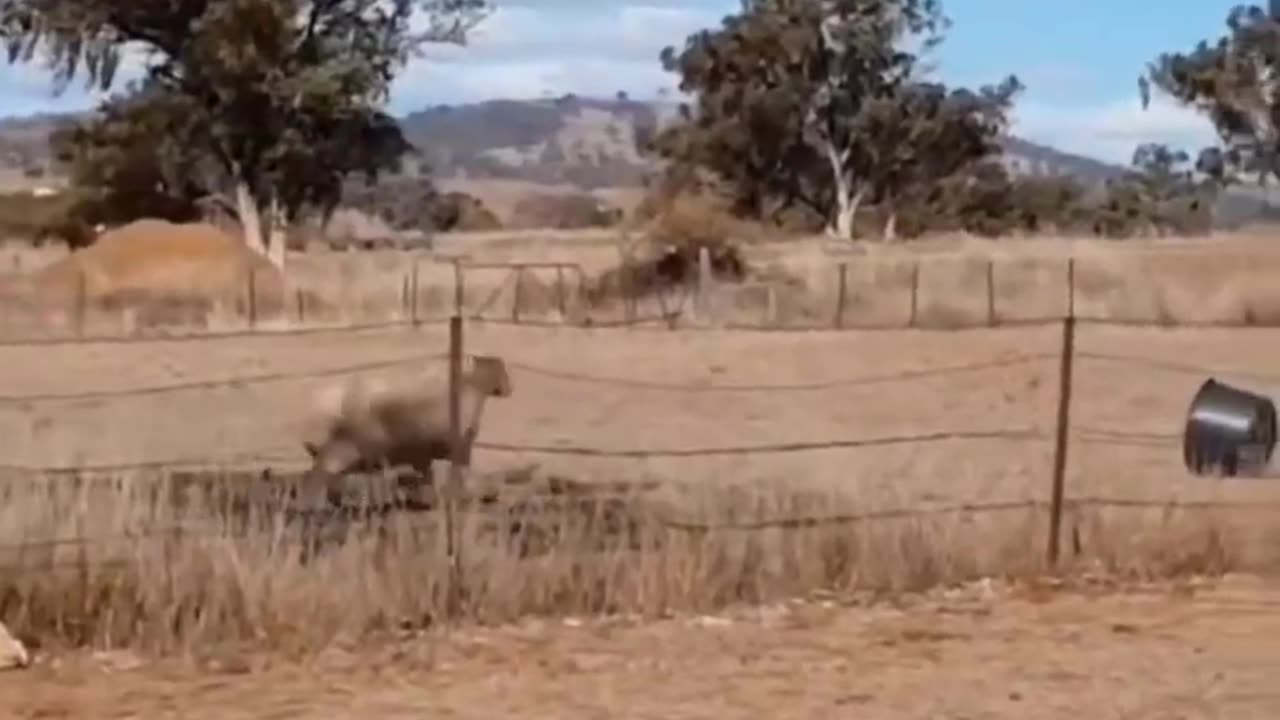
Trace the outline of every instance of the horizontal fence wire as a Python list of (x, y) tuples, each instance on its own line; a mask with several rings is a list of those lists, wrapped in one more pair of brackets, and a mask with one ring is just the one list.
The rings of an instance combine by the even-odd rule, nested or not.
[(61, 337), (0, 338), (0, 347), (35, 347), (77, 345), (118, 345), (203, 342), (233, 339), (306, 337), (304, 336), (354, 334), (391, 330), (411, 330), (430, 325), (440, 325), (448, 323), (447, 317), (418, 320), (404, 319), (368, 323), (282, 328), (256, 327), (222, 331), (204, 331), (166, 334), (162, 333), (127, 335), (118, 334), (80, 335)]
[(1280, 373), (1265, 373), (1235, 368), (1212, 367), (1171, 361), (1141, 356), (1088, 351), (1080, 351), (1075, 354), (1077, 359), (1116, 363), (1149, 370), (1202, 377), (1214, 375), (1239, 377), (1264, 382), (1280, 382)]
[(202, 470), (212, 471), (278, 468), (287, 462), (284, 457), (264, 454), (236, 454), (223, 457), (207, 457), (172, 458), (163, 460), (69, 465), (32, 465), (9, 463), (0, 463), (0, 473), (36, 476), (55, 476), (100, 475), (113, 473), (189, 471)]
[[(581, 321), (500, 318), (480, 315), (463, 316), (468, 321), (486, 325), (577, 330), (630, 329), (641, 331), (696, 333), (811, 333), (817, 331), (853, 332), (897, 332), (918, 331), (942, 333), (975, 332), (1048, 326), (1062, 323), (1067, 316), (1058, 314), (1038, 317), (985, 319), (976, 317), (972, 323), (941, 324), (926, 321), (863, 323), (844, 321), (839, 324), (773, 325), (726, 322), (691, 325), (678, 322), (685, 316), (682, 310), (619, 320), (585, 318)], [(323, 326), (272, 328), (264, 326), (231, 330), (170, 333), (76, 335), (60, 337), (0, 338), (0, 347), (34, 347), (100, 344), (112, 345), (157, 343), (182, 343), (254, 338), (281, 338), (339, 334), (354, 334), (390, 330), (414, 330), (448, 324), (448, 315), (422, 318)], [(1187, 329), (1276, 330), (1280, 325), (1225, 321), (1164, 321), (1073, 315), (1076, 323), (1083, 325), (1172, 330)]]
[[(693, 457), (729, 455), (778, 454), (826, 450), (926, 443), (954, 440), (998, 440), (1027, 441), (1042, 440), (1047, 436), (1041, 431), (1026, 428), (1013, 430), (951, 431), (826, 441), (714, 447), (658, 449), (614, 449), (560, 445), (539, 445), (476, 441), (474, 447), (501, 452), (612, 458)], [(67, 466), (49, 466), (0, 464), (0, 472), (35, 475), (69, 475), (200, 469), (243, 469), (254, 462), (273, 467), (285, 460), (281, 457), (262, 454), (243, 454), (219, 458), (209, 457)]]
[(562, 445), (528, 445), (494, 442), (475, 442), (475, 447), (502, 452), (620, 458), (691, 457), (730, 455), (777, 454), (925, 443), (955, 440), (1008, 440), (1025, 441), (1046, 439), (1046, 433), (1032, 428), (1017, 429), (962, 431), (949, 431), (841, 440), (695, 448), (663, 449), (609, 449)]
[(1124, 431), (1082, 427), (1074, 429), (1076, 438), (1086, 443), (1122, 446), (1149, 447), (1166, 447), (1180, 445), (1183, 439), (1180, 434), (1136, 431)]
[[(845, 387), (877, 385), (1012, 367), (1057, 358), (1057, 354), (1045, 352), (964, 364), (880, 374), (869, 374), (812, 383), (723, 385), (688, 383), (671, 383), (567, 372), (514, 361), (503, 361), (508, 368), (560, 381), (605, 385), (626, 388), (691, 393), (736, 392), (792, 392), (815, 391)], [(35, 393), (16, 395), (0, 395), (0, 404), (19, 404), (36, 402), (75, 401), (141, 396), (333, 377), (380, 370), (409, 365), (444, 361), (448, 358), (446, 353), (425, 353), (309, 371), (265, 373), (195, 381), (188, 381), (130, 388), (93, 390), (62, 393)]]
[[(1021, 511), (1047, 510), (1052, 503), (1039, 499), (969, 503), (929, 507), (891, 508), (852, 514), (799, 516), (732, 522), (702, 522), (654, 514), (654, 526), (675, 531), (702, 533), (715, 532), (756, 532), (772, 530), (799, 530), (846, 526), (900, 520), (927, 520), (950, 516), (994, 514)], [(207, 523), (198, 525), (176, 525), (144, 528), (100, 535), (51, 538), (0, 544), (0, 550), (18, 552), (121, 542), (138, 542), (177, 538), (218, 539), (237, 538), (237, 533)], [(1160, 500), (1124, 498), (1084, 497), (1066, 499), (1065, 506), (1074, 511), (1089, 509), (1126, 509), (1174, 511), (1220, 511), (1280, 514), (1280, 501)], [(439, 515), (439, 510), (413, 511), (416, 515)], [(476, 515), (485, 515), (485, 511), (470, 511)]]
[(508, 368), (560, 381), (596, 384), (637, 389), (691, 393), (708, 393), (729, 392), (740, 393), (763, 392), (798, 392), (827, 390), (843, 387), (866, 386), (919, 380), (935, 377), (942, 377), (994, 369), (1004, 369), (1058, 358), (1058, 352), (1021, 354), (1016, 356), (956, 365), (872, 374), (808, 383), (776, 384), (744, 384), (738, 385), (718, 384), (672, 383), (583, 374), (545, 368), (520, 362), (504, 361)]
[(61, 393), (36, 393), (20, 395), (0, 395), (0, 404), (21, 404), (39, 402), (94, 400), (110, 398), (121, 398), (254, 385), (289, 381), (328, 378), (446, 360), (448, 355), (443, 353), (409, 355), (395, 358), (309, 371), (265, 373), (207, 380), (193, 381), (129, 388)]

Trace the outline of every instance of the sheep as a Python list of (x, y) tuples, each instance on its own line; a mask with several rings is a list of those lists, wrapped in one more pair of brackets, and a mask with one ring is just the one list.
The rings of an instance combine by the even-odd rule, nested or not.
[[(375, 470), (387, 466), (408, 465), (426, 478), (430, 478), (433, 460), (453, 458), (447, 388), (436, 382), (417, 381), (402, 386), (376, 385), (358, 378), (330, 391), (329, 401), (333, 408), (325, 419), (323, 437), (319, 443), (304, 439), (303, 445), (313, 462), (306, 476), (327, 481), (345, 473)], [(462, 373), (459, 405), (462, 440), (457, 459), (464, 465), (470, 465), (471, 453), (487, 397), (510, 397), (512, 388), (505, 364), (500, 357), (476, 355)]]

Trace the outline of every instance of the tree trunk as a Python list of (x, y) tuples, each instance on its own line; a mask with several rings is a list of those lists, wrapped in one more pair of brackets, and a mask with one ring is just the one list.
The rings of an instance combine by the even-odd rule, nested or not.
[(848, 151), (838, 151), (832, 141), (828, 140), (823, 143), (836, 188), (836, 214), (832, 223), (828, 225), (828, 234), (847, 240), (854, 240), (854, 220), (864, 192), (861, 188), (855, 193), (853, 188), (854, 184), (843, 166), (848, 156)]
[(267, 252), (263, 230), (263, 219), (259, 208), (247, 184), (243, 182), (237, 182), (235, 189), (235, 197), (236, 211), (242, 230), (244, 241), (247, 247), (256, 252), (265, 256)]
[(270, 206), (270, 223), (267, 235), (267, 258), (279, 271), (284, 269), (287, 246), (287, 220), (277, 199), (273, 199)]
[(887, 242), (894, 242), (897, 238), (896, 233), (897, 215), (896, 210), (890, 209), (883, 231), (883, 239)]
[(861, 191), (850, 195), (846, 187), (837, 193), (837, 210), (834, 228), (834, 234), (841, 239), (855, 240), (855, 229), (854, 224), (863, 194)]

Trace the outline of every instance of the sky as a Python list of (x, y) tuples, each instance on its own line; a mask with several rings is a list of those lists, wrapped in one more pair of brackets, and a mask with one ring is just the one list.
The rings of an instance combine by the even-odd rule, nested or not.
[[(933, 58), (940, 80), (972, 86), (994, 82), (1013, 72), (1028, 86), (1014, 112), (1014, 133), (1030, 140), (1112, 162), (1127, 162), (1138, 142), (1158, 141), (1193, 150), (1213, 142), (1212, 127), (1198, 115), (1159, 97), (1148, 111), (1141, 110), (1136, 82), (1145, 65), (1163, 52), (1189, 50), (1202, 39), (1215, 39), (1224, 32), (1226, 14), (1238, 0), (1075, 0), (1069, 4), (1039, 0), (942, 0), (952, 25)], [(405, 70), (394, 87), (392, 106), (399, 113), (429, 105), (499, 98), (535, 98), (566, 94), (612, 96), (621, 89), (636, 98), (674, 97), (675, 79), (661, 69), (657, 56), (665, 45), (677, 45), (697, 29), (712, 27), (739, 6), (738, 0), (493, 0), (496, 10), (474, 33), (466, 47), (434, 46)], [(5, 65), (0, 60), (0, 116), (90, 108), (98, 98), (76, 83), (56, 97), (49, 75), (38, 65)]]

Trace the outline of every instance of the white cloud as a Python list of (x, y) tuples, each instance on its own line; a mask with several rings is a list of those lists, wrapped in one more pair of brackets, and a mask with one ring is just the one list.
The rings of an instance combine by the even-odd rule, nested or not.
[(1211, 123), (1201, 115), (1166, 98), (1156, 96), (1148, 109), (1144, 110), (1135, 92), (1135, 98), (1094, 105), (1062, 105), (1024, 101), (1015, 108), (1013, 130), (1016, 135), (1066, 151), (1127, 165), (1136, 146), (1146, 142), (1161, 142), (1190, 152), (1193, 156), (1200, 148), (1214, 143), (1216, 139)]
[(574, 93), (581, 95), (611, 95), (621, 89), (636, 97), (652, 97), (661, 89), (673, 89), (677, 78), (661, 69), (658, 56), (665, 45), (679, 45), (691, 32), (718, 25), (724, 9), (679, 7), (657, 3), (631, 4), (602, 2), (588, 9), (581, 5), (551, 5), (539, 8), (503, 4), (474, 32), (466, 47), (434, 46), (427, 50), (425, 59), (413, 61), (396, 83), (392, 103), (397, 111), (413, 110), (427, 104), (465, 102), (493, 98), (530, 98)]
[[(636, 3), (604, 0), (591, 4), (553, 1), (535, 2), (503, 1), (475, 31), (465, 47), (439, 45), (426, 47), (423, 58), (412, 61), (393, 85), (392, 108), (398, 112), (410, 111), (429, 104), (466, 102), (492, 98), (525, 98), (572, 93), (583, 95), (611, 95), (621, 89), (636, 97), (653, 97), (660, 88), (672, 89), (677, 80), (659, 66), (659, 54), (666, 45), (680, 45), (688, 35), (704, 27), (715, 27), (734, 4), (731, 0), (688, 1), (648, 0)], [(73, 85), (62, 98), (52, 98), (52, 79), (38, 64), (0, 66), (0, 115), (92, 107), (99, 96)], [(138, 75), (129, 73), (122, 81)]]

